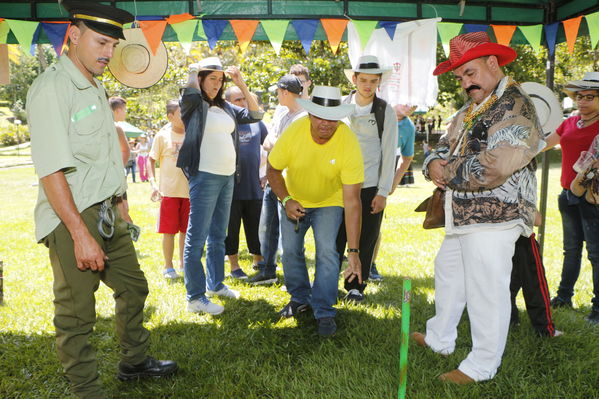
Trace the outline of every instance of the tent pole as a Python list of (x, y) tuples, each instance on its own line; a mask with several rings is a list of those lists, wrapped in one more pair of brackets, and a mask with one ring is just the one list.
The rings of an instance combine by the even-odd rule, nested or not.
[[(541, 183), (540, 206), (540, 210), (542, 222), (538, 229), (539, 242), (540, 246), (540, 254), (543, 255), (545, 236), (545, 228), (547, 204), (549, 167), (549, 159), (548, 152), (544, 151), (542, 154), (542, 166)], [(554, 89), (555, 58), (555, 50), (553, 53), (548, 55), (547, 61), (546, 78), (546, 86), (552, 90)]]

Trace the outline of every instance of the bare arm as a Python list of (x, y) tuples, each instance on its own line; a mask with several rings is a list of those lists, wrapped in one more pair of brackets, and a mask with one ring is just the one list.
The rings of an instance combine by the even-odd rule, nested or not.
[(390, 195), (392, 194), (402, 179), (406, 171), (413, 160), (413, 156), (400, 156), (400, 159), (398, 163), (398, 167), (395, 173), (393, 181), (391, 190), (389, 194)]
[[(282, 170), (278, 170), (272, 167), (269, 161), (267, 164), (267, 178), (272, 189), (275, 194), (281, 201), (290, 195), (289, 194), (282, 174)], [(304, 216), (305, 210), (301, 204), (296, 199), (289, 199), (285, 204), (285, 209), (288, 219), (297, 220)]]
[[(348, 248), (358, 249), (360, 240), (361, 222), (362, 209), (361, 205), (360, 192), (362, 184), (343, 185), (343, 198), (345, 213), (345, 219)], [(345, 277), (350, 281), (357, 277), (359, 283), (362, 283), (361, 266), (358, 252), (348, 252), (348, 267), (344, 273)]]
[(100, 271), (104, 270), (105, 261), (107, 258), (103, 251), (91, 234), (77, 209), (65, 176), (61, 170), (41, 178), (40, 180), (50, 204), (57, 215), (64, 224), (72, 237), (74, 245), (74, 253), (77, 264), (77, 268), (83, 271), (90, 269), (94, 271)]
[[(161, 199), (162, 195), (159, 190), (159, 186), (156, 184), (155, 177), (155, 167), (156, 161), (150, 156), (149, 155), (147, 162), (147, 172), (152, 191), (151, 198), (155, 198)], [(156, 201), (155, 199), (153, 200)]]
[(560, 140), (560, 136), (555, 132), (553, 132), (545, 138), (546, 145), (543, 149), (542, 151), (546, 151), (554, 147), (558, 144)]
[(119, 126), (117, 124), (116, 129), (118, 135), (119, 143), (122, 155), (123, 165), (123, 166), (127, 164), (129, 159), (130, 154), (130, 150), (124, 130)]
[(258, 104), (254, 97), (250, 92), (244, 80), (240, 70), (236, 66), (232, 66), (227, 68), (226, 72), (231, 78), (233, 82), (242, 92), (248, 104), (248, 109), (251, 111), (261, 111)]

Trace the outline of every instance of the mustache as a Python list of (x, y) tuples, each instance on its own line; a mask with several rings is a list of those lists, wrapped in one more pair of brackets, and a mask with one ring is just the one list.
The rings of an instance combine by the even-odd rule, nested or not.
[(110, 59), (105, 57), (101, 57), (96, 60), (99, 61), (100, 61), (108, 63), (110, 60)]
[(479, 89), (480, 91), (481, 87), (477, 85), (472, 85), (470, 86), (469, 87), (465, 89), (465, 90), (468, 95), (470, 91), (473, 90)]

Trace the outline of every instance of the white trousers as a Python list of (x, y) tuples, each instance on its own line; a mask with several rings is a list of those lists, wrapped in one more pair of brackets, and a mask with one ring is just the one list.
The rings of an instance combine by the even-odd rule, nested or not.
[(511, 310), (509, 289), (515, 242), (522, 232), (522, 228), (518, 226), (505, 230), (486, 230), (465, 234), (454, 234), (446, 235), (435, 260), (435, 316), (427, 321), (425, 341), (433, 351), (443, 354), (449, 354), (454, 351), (458, 324), (466, 305), (470, 321), (472, 340), (472, 350), (459, 366), (458, 369), (476, 381), (488, 380), (494, 377), (500, 364), (507, 338)]

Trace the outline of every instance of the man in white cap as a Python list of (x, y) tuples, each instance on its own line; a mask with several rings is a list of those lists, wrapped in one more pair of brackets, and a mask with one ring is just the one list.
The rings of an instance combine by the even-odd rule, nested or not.
[[(292, 317), (312, 306), (321, 336), (333, 336), (336, 330), (334, 302), (336, 303), (339, 267), (338, 253), (333, 239), (337, 234), (345, 211), (345, 221), (349, 246), (348, 253), (349, 266), (345, 272), (346, 277), (362, 282), (359, 254), (359, 243), (361, 215), (360, 188), (364, 179), (363, 161), (358, 141), (347, 125), (339, 121), (354, 112), (354, 104), (341, 104), (341, 94), (338, 88), (318, 86), (313, 89), (311, 100), (297, 99), (309, 115), (294, 122), (279, 139), (269, 156), (267, 176), (273, 191), (281, 201), (280, 222), (283, 246), (283, 267), (286, 287), (291, 296), (291, 300), (280, 313), (282, 317)], [(316, 270), (314, 282), (310, 284), (304, 253), (304, 236), (311, 226), (316, 244)]]
[(35, 210), (36, 239), (48, 247), (54, 278), (54, 291), (56, 348), (73, 394), (79, 398), (94, 399), (106, 398), (98, 371), (98, 361), (89, 339), (96, 321), (95, 294), (101, 281), (113, 290), (115, 301), (115, 321), (120, 347), (119, 379), (123, 380), (170, 375), (177, 370), (176, 362), (155, 360), (147, 355), (150, 333), (143, 325), (143, 309), (148, 290), (147, 281), (140, 267), (130, 233), (117, 208), (121, 206), (126, 183), (121, 152), (105, 90), (97, 77), (102, 74), (123, 34), (123, 24), (134, 21), (133, 15), (120, 9), (94, 2), (63, 1), (63, 5), (70, 12), (69, 52), (35, 79), (28, 93), (27, 110), (30, 125), (33, 161), (40, 181), (38, 199)]
[(426, 335), (413, 332), (412, 336), (419, 345), (428, 347), (437, 353), (448, 355), (454, 351), (458, 324), (465, 307), (467, 307), (471, 327), (472, 350), (456, 369), (440, 376), (441, 380), (459, 384), (464, 384), (492, 379), (497, 372), (505, 348), (510, 318), (510, 280), (515, 243), (520, 235), (530, 236), (532, 232), (536, 200), (536, 165), (534, 158), (543, 144), (541, 128), (532, 101), (518, 84), (504, 74), (501, 67), (516, 59), (516, 52), (509, 47), (491, 42), (485, 32), (462, 34), (450, 40), (450, 58), (436, 67), (434, 75), (451, 71), (471, 99), (458, 112), (433, 153), (427, 157), (423, 165), (423, 173), (440, 188), (445, 189), (445, 237), (435, 261), (435, 316), (427, 321)]
[[(383, 74), (389, 72), (392, 68), (382, 68), (376, 56), (365, 55), (360, 57), (354, 69), (345, 70), (346, 75), (356, 88), (344, 100), (344, 104), (355, 104), (355, 110), (347, 119), (350, 128), (357, 136), (363, 157), (365, 178), (360, 194), (361, 199), (362, 217), (359, 250), (363, 281), (359, 283), (355, 278), (350, 281), (346, 278), (343, 286), (347, 291), (346, 300), (361, 302), (364, 298), (365, 282), (368, 278), (376, 244), (378, 238), (387, 197), (391, 191), (395, 167), (395, 152), (398, 128), (395, 111), (386, 101), (377, 97), (376, 92), (383, 78)], [(342, 222), (337, 239), (337, 247), (341, 262), (346, 243), (345, 226)]]

